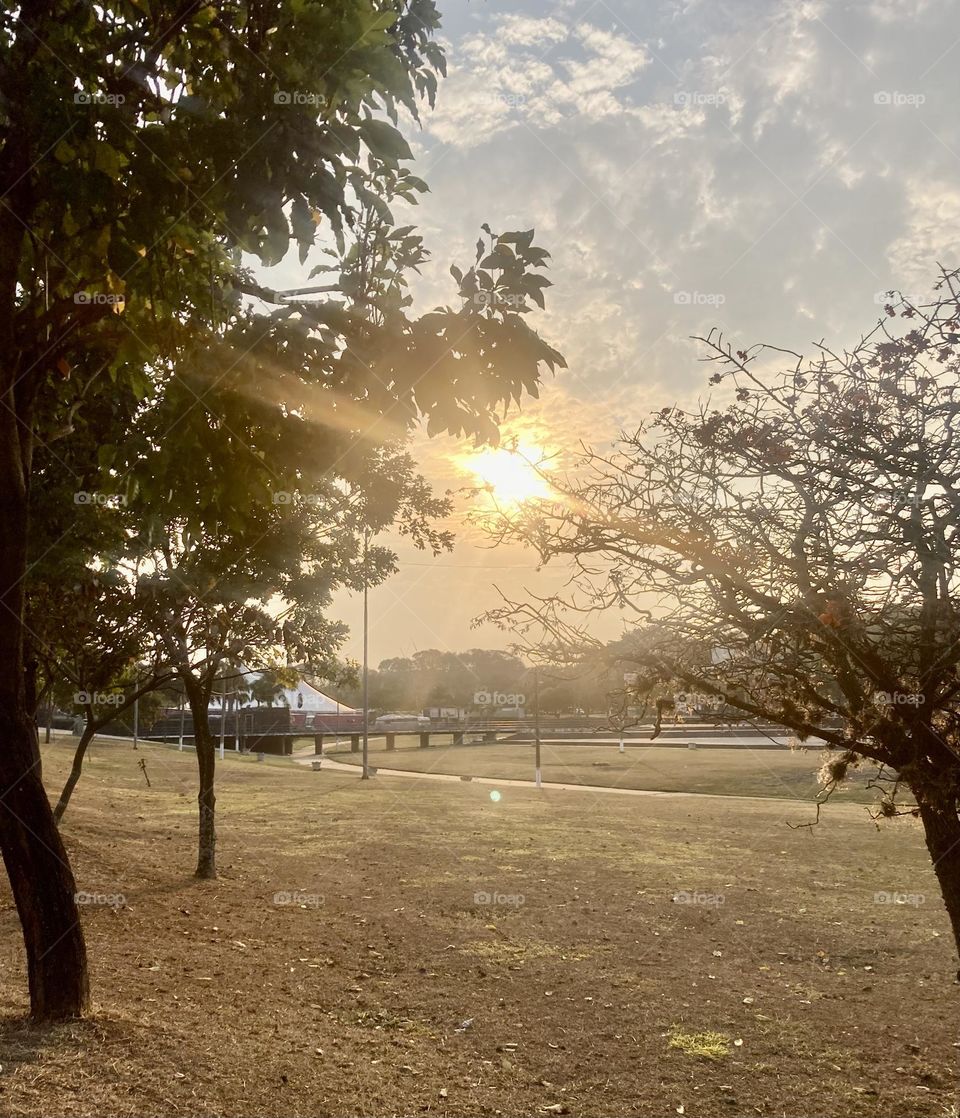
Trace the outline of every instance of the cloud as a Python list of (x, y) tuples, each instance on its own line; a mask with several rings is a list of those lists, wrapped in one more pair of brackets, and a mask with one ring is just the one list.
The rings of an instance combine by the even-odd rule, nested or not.
[(937, 274), (937, 263), (950, 267), (960, 265), (960, 192), (955, 179), (930, 179), (924, 176), (910, 176), (905, 191), (910, 200), (905, 226), (898, 237), (888, 245), (886, 256), (892, 281), (899, 290), (916, 297), (930, 293)]
[[(665, 403), (691, 400), (705, 390), (708, 375), (692, 338), (716, 326), (737, 346), (763, 340), (808, 353), (821, 338), (840, 346), (854, 343), (878, 318), (875, 294), (892, 286), (917, 295), (930, 290), (937, 262), (960, 267), (960, 118), (955, 111), (956, 21), (950, 6), (926, 0), (730, 0), (720, 5), (710, 0), (562, 0), (545, 18), (533, 0), (511, 0), (509, 15), (492, 1), (448, 18), (450, 76), (415, 140), (420, 173), (433, 190), (406, 220), (420, 221), (434, 257), (413, 289), (421, 310), (452, 297), (449, 263), (470, 264), (481, 221), (498, 230), (536, 228), (537, 242), (552, 252), (547, 310), (531, 317), (531, 325), (565, 354), (571, 368), (545, 383), (540, 399), (524, 405), (524, 422), (541, 425), (564, 447), (584, 437), (599, 444)], [(429, 476), (450, 481), (435, 443), (417, 446)], [(455, 613), (459, 582), (454, 571), (443, 592)]]
[(541, 47), (545, 44), (562, 42), (569, 36), (569, 28), (560, 21), (552, 18), (537, 18), (523, 15), (511, 14), (502, 18), (497, 29), (497, 37), (500, 41), (514, 45), (529, 47)]
[(460, 148), (473, 148), (523, 123), (538, 127), (556, 125), (574, 116), (596, 121), (619, 113), (629, 106), (622, 93), (650, 62), (646, 51), (629, 37), (586, 22), (569, 27), (556, 19), (511, 15), (500, 18), (489, 31), (473, 33), (460, 42), (438, 100), (438, 109), (425, 120), (428, 136)]

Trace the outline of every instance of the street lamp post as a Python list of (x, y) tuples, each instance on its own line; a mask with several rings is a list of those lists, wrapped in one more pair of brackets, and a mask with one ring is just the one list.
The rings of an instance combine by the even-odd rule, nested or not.
[(369, 530), (365, 524), (364, 528), (363, 547), (364, 581), (363, 592), (363, 728), (362, 751), (362, 780), (369, 780), (368, 734), (369, 714), (368, 670), (368, 579), (367, 559)]
[(540, 723), (539, 694), (539, 666), (534, 668), (534, 725), (535, 747), (535, 784), (537, 788), (542, 788), (541, 771), (541, 746)]
[(222, 681), (221, 696), (220, 727), (220, 739), (219, 752), (220, 760), (223, 761), (225, 754), (225, 728), (226, 708), (227, 686), (226, 676), (224, 676)]

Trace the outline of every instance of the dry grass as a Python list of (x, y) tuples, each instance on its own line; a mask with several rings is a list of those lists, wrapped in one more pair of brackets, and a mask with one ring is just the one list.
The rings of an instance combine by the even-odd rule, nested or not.
[(712, 1031), (693, 1033), (689, 1033), (679, 1029), (675, 1029), (670, 1032), (669, 1046), (680, 1050), (689, 1055), (714, 1060), (720, 1060), (730, 1055), (730, 1038), (724, 1034)]
[[(812, 803), (820, 790), (817, 778), (824, 757), (820, 749), (687, 748), (680, 746), (654, 746), (631, 743), (622, 755), (615, 744), (562, 743), (542, 745), (542, 768), (544, 781), (663, 791), (683, 791), (722, 795), (774, 797)], [(506, 743), (457, 746), (441, 745), (424, 749), (408, 744), (391, 751), (374, 741), (369, 756), (374, 767), (504, 779), (534, 779), (533, 747), (527, 743)], [(867, 803), (875, 802), (876, 793), (866, 787), (869, 771), (859, 771), (835, 798)], [(346, 748), (332, 753), (336, 760), (358, 764), (360, 757)]]
[[(8, 893), (0, 893), (0, 1114), (16, 1116), (281, 1116), (431, 1114), (455, 1116), (566, 1112), (587, 1116), (746, 1114), (942, 1118), (956, 1101), (958, 996), (947, 923), (916, 825), (905, 819), (878, 832), (852, 804), (830, 810), (815, 831), (788, 829), (797, 806), (770, 802), (631, 798), (506, 788), (497, 804), (484, 786), (376, 779), (366, 784), (345, 775), (228, 758), (218, 777), (221, 877), (211, 884), (194, 881), (195, 775), (193, 758), (158, 748), (97, 744), (63, 828), (82, 890), (124, 893), (125, 907), (85, 909), (96, 1009), (90, 1020), (41, 1032), (25, 1024), (23, 954)], [(744, 1041), (720, 1060), (691, 1058), (707, 1033)], [(918, 908), (876, 905), (874, 892), (907, 888), (928, 897)], [(57, 790), (70, 754), (62, 744), (45, 753), (47, 784)], [(295, 904), (275, 904), (277, 892), (304, 894)], [(136, 766), (146, 758), (151, 789)], [(684, 904), (678, 894), (714, 899)]]

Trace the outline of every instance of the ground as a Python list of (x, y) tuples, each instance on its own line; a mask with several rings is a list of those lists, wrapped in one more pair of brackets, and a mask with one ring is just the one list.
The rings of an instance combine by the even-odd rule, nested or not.
[[(542, 779), (549, 782), (598, 785), (651, 790), (688, 791), (725, 795), (758, 796), (814, 801), (820, 789), (817, 776), (825, 757), (822, 748), (777, 749), (763, 748), (700, 748), (692, 750), (683, 745), (652, 746), (631, 741), (620, 755), (616, 744), (568, 743), (541, 745)], [(478, 744), (453, 746), (445, 744), (422, 749), (409, 738), (400, 738), (401, 745), (389, 752), (381, 740), (371, 740), (370, 763), (377, 767), (471, 776), (533, 780), (535, 751), (531, 743)], [(877, 792), (866, 787), (874, 767), (854, 773), (838, 797), (866, 803), (876, 802)], [(330, 752), (338, 761), (360, 764), (360, 755), (350, 751), (348, 743)], [(805, 810), (797, 817), (808, 818)]]
[[(7, 1115), (496, 1115), (699, 1115), (938, 1116), (957, 1113), (959, 990), (948, 926), (916, 823), (907, 819), (877, 829), (855, 803), (830, 807), (817, 828), (790, 829), (810, 808), (776, 801), (650, 797), (506, 788), (496, 803), (488, 786), (310, 771), (281, 761), (228, 758), (218, 770), (219, 881), (195, 882), (195, 761), (165, 747), (97, 743), (63, 825), (80, 889), (100, 901), (83, 906), (96, 1006), (88, 1021), (41, 1032), (25, 1024), (23, 952), (8, 891), (1, 894), (0, 1113)], [(71, 753), (65, 741), (44, 751), (44, 779), (58, 791)], [(910, 903), (878, 903), (877, 894), (907, 894)]]

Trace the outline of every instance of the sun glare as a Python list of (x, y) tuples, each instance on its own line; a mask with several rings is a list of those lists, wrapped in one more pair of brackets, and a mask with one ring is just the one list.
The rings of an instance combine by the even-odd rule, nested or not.
[(542, 476), (542, 472), (550, 468), (551, 463), (542, 448), (519, 445), (515, 448), (486, 448), (462, 457), (461, 465), (478, 479), (489, 491), (494, 501), (500, 505), (516, 505), (525, 501), (550, 497), (552, 491), (548, 481)]

